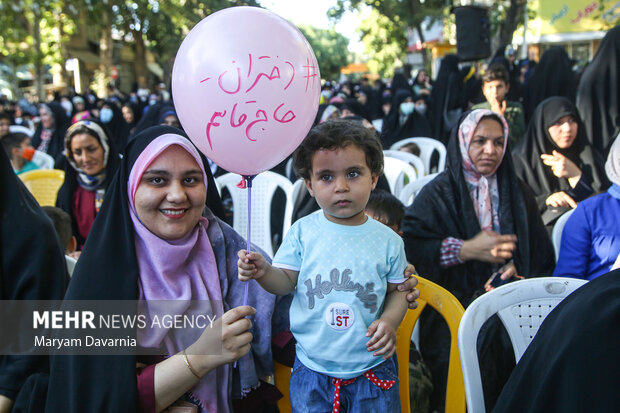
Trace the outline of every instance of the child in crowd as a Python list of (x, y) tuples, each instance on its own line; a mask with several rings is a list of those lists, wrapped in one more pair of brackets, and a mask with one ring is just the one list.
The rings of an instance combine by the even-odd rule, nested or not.
[(50, 206), (43, 206), (42, 208), (47, 215), (52, 221), (55, 230), (60, 240), (62, 249), (65, 251), (66, 260), (69, 273), (71, 275), (75, 266), (76, 260), (79, 256), (80, 252), (76, 251), (77, 247), (77, 239), (73, 234), (70, 217), (66, 212), (59, 208)]
[(10, 133), (1, 138), (2, 144), (11, 162), (11, 164), (16, 174), (20, 174), (29, 171), (38, 169), (38, 166), (32, 161), (35, 151), (30, 142), (30, 137), (23, 133)]
[[(430, 408), (430, 398), (433, 388), (430, 371), (413, 341), (410, 348), (409, 377), (410, 375), (410, 401), (413, 412), (428, 412)], [(401, 224), (405, 214), (405, 206), (400, 200), (388, 191), (375, 190), (371, 194), (365, 210), (368, 216), (384, 224), (402, 236)]]
[(410, 142), (400, 147), (399, 150), (402, 151), (407, 152), (419, 157), (421, 153), (421, 151), (418, 145), (414, 142)]
[(3, 112), (0, 112), (0, 138), (2, 138), (8, 134), (10, 133), (10, 126), (12, 122), (11, 116), (7, 113)]
[(402, 232), (400, 228), (405, 212), (405, 206), (400, 200), (388, 191), (384, 191), (376, 190), (371, 193), (367, 204), (365, 210), (366, 215), (382, 223), (392, 229), (398, 234), (402, 236)]
[(290, 329), (297, 341), (295, 362), (290, 382), (291, 403), (294, 411), (358, 411), (401, 411), (397, 383), (397, 366), (393, 356), (396, 349), (396, 331), (407, 309), (405, 294), (396, 289), (397, 284), (404, 281), (403, 274), (407, 265), (402, 240), (393, 230), (366, 216), (364, 211), (371, 192), (375, 187), (383, 165), (382, 145), (373, 133), (359, 124), (345, 121), (329, 121), (314, 127), (294, 154), (296, 173), (303, 178), (309, 191), (322, 209), (297, 221), (288, 232), (271, 265), (259, 253), (240, 250), (238, 263), (239, 279), (245, 281), (256, 279), (263, 288), (274, 294), (284, 295), (294, 291), (294, 298), (290, 308)]
[(526, 128), (524, 116), (524, 111), (522, 105), (518, 102), (507, 101), (505, 98), (510, 88), (508, 69), (501, 63), (494, 63), (489, 66), (483, 76), (483, 85), (482, 89), (487, 102), (474, 105), (471, 109), (489, 109), (504, 116), (509, 126), (509, 137), (510, 149), (514, 148), (518, 141), (523, 137)]

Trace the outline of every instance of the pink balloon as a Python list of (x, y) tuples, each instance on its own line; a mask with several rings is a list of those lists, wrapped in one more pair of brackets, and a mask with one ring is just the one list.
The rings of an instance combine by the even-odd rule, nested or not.
[(205, 155), (226, 170), (243, 175), (253, 175), (272, 168), (286, 158), (302, 141), (311, 127), (317, 112), (320, 96), (320, 76), (317, 60), (311, 47), (299, 30), (286, 20), (267, 10), (254, 7), (233, 7), (212, 14), (197, 24), (184, 39), (176, 56), (172, 73), (172, 92), (179, 119), (188, 136)]

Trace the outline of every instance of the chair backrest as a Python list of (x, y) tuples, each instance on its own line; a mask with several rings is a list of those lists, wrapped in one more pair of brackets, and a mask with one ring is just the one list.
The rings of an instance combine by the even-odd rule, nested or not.
[(53, 169), (55, 163), (54, 158), (50, 155), (44, 152), (35, 149), (35, 153), (31, 161), (36, 164), (40, 169)]
[(400, 193), (399, 198), (404, 205), (408, 206), (412, 204), (415, 197), (422, 187), (434, 179), (439, 173), (433, 173), (435, 174), (426, 175), (406, 184)]
[[(292, 204), (289, 202), (293, 184), (285, 177), (275, 172), (267, 171), (259, 174), (253, 179), (251, 196), (252, 200), (251, 211), (251, 242), (263, 249), (271, 258), (274, 254), (272, 242), (271, 223), (271, 210), (274, 194), (279, 187), (283, 190), (287, 198), (283, 223), (290, 222), (292, 213)], [(239, 174), (228, 173), (216, 178), (216, 184), (221, 195), (224, 186), (231, 195), (233, 206), (233, 228), (242, 236), (247, 237), (248, 217), (248, 189), (243, 189), (236, 187), (242, 178)]]
[(553, 227), (552, 232), (552, 242), (554, 247), (556, 260), (557, 261), (559, 257), (561, 242), (562, 235), (564, 227), (568, 219), (574, 211), (574, 209), (571, 209), (559, 217)]
[(292, 224), (292, 215), (298, 199), (301, 195), (302, 191), (305, 187), (305, 181), (302, 179), (297, 179), (292, 185), (290, 192), (287, 197), (288, 206), (285, 211), (282, 238), (282, 240), (290, 228)]
[(431, 306), (443, 316), (451, 332), (451, 341), (445, 409), (446, 412), (465, 413), (465, 394), (459, 356), (459, 348), (457, 344), (457, 332), (464, 310), (458, 299), (442, 287), (420, 276), (416, 276), (419, 282), (416, 288), (421, 292), (418, 300), (418, 307), (414, 310), (408, 310), (397, 331), (397, 354), (399, 373), (399, 389), (402, 412), (410, 412), (409, 355), (412, 333), (416, 323), (427, 304)]
[(372, 121), (372, 124), (375, 129), (377, 133), (381, 133), (383, 124), (383, 119), (377, 119)]
[(282, 394), (284, 396), (277, 401), (277, 406), (280, 413), (291, 413), (292, 411), (289, 390), (289, 383), (292, 372), (292, 369), (274, 360), (274, 379), (275, 385)]
[(390, 157), (399, 159), (409, 163), (413, 166), (416, 171), (417, 177), (422, 177), (425, 173), (425, 167), (423, 161), (419, 157), (408, 152), (403, 151), (389, 150), (383, 150), (384, 157)]
[(509, 283), (484, 294), (470, 304), (462, 318), (458, 331), (458, 344), (463, 372), (468, 412), (485, 412), (485, 407), (476, 345), (479, 331), (485, 321), (495, 314), (498, 315), (507, 331), (512, 343), (516, 361), (518, 362), (546, 317), (563, 299), (588, 281), (578, 279), (558, 277), (543, 277), (522, 280)]
[(384, 174), (390, 187), (391, 191), (397, 198), (405, 185), (405, 177), (410, 182), (417, 179), (417, 173), (413, 166), (407, 162), (396, 158), (388, 157), (384, 157)]
[(51, 169), (42, 169), (38, 170), (32, 170), (18, 175), (25, 185), (30, 191), (41, 206), (55, 206), (58, 191), (64, 182), (65, 173), (61, 170)]
[(65, 259), (67, 267), (68, 272), (70, 277), (72, 276), (76, 263), (77, 265), (77, 260), (67, 255), (65, 255)]
[(432, 155), (435, 150), (439, 153), (439, 159), (437, 172), (442, 172), (445, 168), (447, 152), (445, 145), (441, 142), (435, 139), (427, 137), (413, 137), (404, 139), (403, 139), (394, 143), (389, 149), (392, 150), (398, 150), (407, 143), (416, 143), (420, 149), (420, 157), (423, 161), (425, 166), (425, 174), (431, 173), (431, 161)]
[(29, 136), (29, 137), (33, 137), (34, 131), (25, 126), (19, 125), (10, 125), (9, 129), (10, 133), (23, 133)]
[[(460, 320), (464, 312), (463, 308), (458, 299), (442, 287), (430, 281), (418, 276), (418, 282), (417, 289), (421, 292), (418, 300), (418, 307), (414, 310), (408, 310), (397, 331), (397, 348), (396, 352), (398, 361), (399, 390), (402, 413), (410, 412), (409, 368), (411, 340), (412, 331), (424, 308), (429, 304), (443, 316), (447, 323), (451, 332), (451, 344), (446, 399), (446, 412), (459, 413), (465, 413), (465, 394), (457, 344), (457, 332)], [(291, 374), (291, 369), (274, 361), (275, 386), (285, 396), (278, 401), (278, 407), (281, 413), (291, 412), (289, 389), (288, 385)]]

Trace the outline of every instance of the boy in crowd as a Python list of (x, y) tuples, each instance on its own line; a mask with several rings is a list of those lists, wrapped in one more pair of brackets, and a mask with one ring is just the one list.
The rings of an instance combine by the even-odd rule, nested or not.
[(9, 133), (0, 139), (5, 150), (10, 160), (14, 170), (18, 175), (25, 172), (38, 169), (38, 167), (32, 160), (35, 150), (30, 143), (30, 137), (23, 133)]
[(77, 239), (73, 234), (70, 216), (66, 212), (59, 208), (50, 206), (42, 206), (43, 210), (53, 222), (54, 228), (60, 240), (62, 249), (65, 251), (65, 256), (70, 258), (66, 259), (69, 275), (72, 275), (77, 259), (81, 253), (75, 249), (77, 249)]
[(526, 127), (524, 117), (524, 113), (522, 105), (518, 102), (506, 101), (506, 95), (510, 89), (509, 74), (505, 66), (501, 63), (494, 63), (488, 67), (483, 77), (483, 85), (482, 90), (487, 102), (474, 105), (471, 109), (489, 109), (504, 116), (509, 126), (509, 147), (514, 148), (518, 141), (523, 137)]

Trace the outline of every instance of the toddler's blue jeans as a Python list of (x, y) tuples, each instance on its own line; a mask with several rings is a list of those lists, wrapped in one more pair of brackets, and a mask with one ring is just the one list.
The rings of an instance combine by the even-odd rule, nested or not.
[[(340, 413), (367, 413), (371, 412), (390, 413), (400, 413), (400, 402), (398, 386), (398, 369), (395, 355), (371, 370), (378, 380), (393, 380), (397, 383), (389, 389), (381, 388), (362, 375), (357, 377), (353, 383), (340, 385), (339, 409)], [(314, 371), (306, 367), (296, 356), (289, 386), (289, 391), (293, 413), (328, 413), (333, 411), (335, 398), (335, 386), (332, 377)]]

